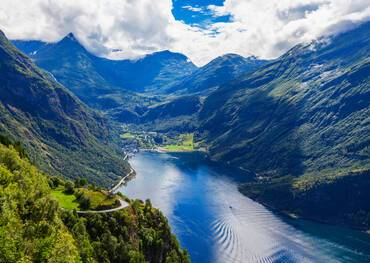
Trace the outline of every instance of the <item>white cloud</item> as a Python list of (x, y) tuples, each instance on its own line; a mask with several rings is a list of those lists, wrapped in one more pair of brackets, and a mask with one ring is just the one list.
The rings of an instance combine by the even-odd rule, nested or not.
[(70, 32), (74, 33), (81, 42), (90, 50), (99, 55), (107, 56), (110, 49), (123, 49), (122, 56), (132, 58), (158, 50), (170, 48), (171, 36), (166, 32), (174, 19), (171, 12), (172, 4), (170, 0), (153, 1), (149, 0), (55, 0), (1, 0), (0, 9), (0, 28), (4, 30), (8, 37), (15, 39), (39, 39), (45, 41), (57, 41)]
[(301, 42), (306, 42), (324, 35), (335, 34), (345, 30), (350, 26), (370, 18), (370, 8), (369, 1), (365, 0), (303, 0), (295, 1), (285, 0), (269, 1), (251, 0), (247, 1), (233, 0), (226, 0), (223, 6), (219, 7), (215, 6), (209, 6), (216, 16), (231, 15), (233, 22), (228, 24), (213, 24), (213, 28), (221, 33), (216, 38), (225, 38), (225, 45), (232, 49), (240, 50), (239, 54), (247, 55), (252, 54), (265, 58), (273, 58), (278, 56), (294, 45)]
[[(368, 0), (272, 0), (268, 1), (252, 0), (225, 0), (224, 6), (207, 6), (214, 16), (231, 15), (231, 21), (227, 23), (215, 23), (206, 29), (192, 25), (187, 25), (180, 21), (176, 21), (171, 12), (172, 4), (171, 0), (77, 0), (1, 0), (0, 9), (0, 27), (10, 38), (25, 39), (40, 39), (46, 41), (57, 41), (69, 32), (73, 32), (87, 48), (98, 55), (119, 58), (134, 58), (155, 51), (167, 49), (183, 53), (189, 57), (195, 64), (201, 65), (218, 56), (227, 53), (237, 53), (245, 56), (254, 55), (264, 58), (275, 58), (297, 43), (308, 41), (324, 35), (336, 34), (347, 29), (354, 24), (370, 19), (370, 6)], [(118, 52), (109, 52), (113, 50), (122, 50)]]
[(203, 8), (199, 7), (195, 7), (190, 5), (184, 5), (186, 6), (182, 6), (182, 8), (193, 12), (200, 12), (202, 13), (204, 11)]

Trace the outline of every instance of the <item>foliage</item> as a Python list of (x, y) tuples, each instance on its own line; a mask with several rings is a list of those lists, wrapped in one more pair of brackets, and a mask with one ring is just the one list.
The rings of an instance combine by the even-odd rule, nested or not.
[[(13, 146), (7, 147), (0, 143), (0, 262), (125, 262), (189, 262), (188, 254), (180, 248), (176, 238), (172, 235), (166, 219), (158, 210), (152, 207), (149, 201), (144, 204), (136, 199), (130, 208), (112, 213), (79, 216), (72, 210), (58, 209), (58, 203), (54, 198), (63, 203), (73, 195), (67, 195), (62, 187), (68, 183), (54, 177), (49, 178), (31, 165), (27, 159), (22, 159)], [(56, 181), (60, 187), (51, 190), (49, 184), (55, 185)], [(86, 189), (79, 189), (78, 191), (89, 191)]]
[[(135, 200), (129, 209), (109, 214), (92, 214), (82, 217), (78, 217), (71, 212), (65, 211), (63, 215), (65, 224), (71, 229), (76, 240), (85, 240), (85, 242), (78, 242), (79, 251), (91, 251), (91, 246), (93, 249), (92, 256), (99, 262), (189, 262), (189, 257), (186, 251), (181, 250), (178, 243), (171, 233), (166, 218), (156, 209), (154, 209), (148, 201), (144, 204), (141, 201)], [(86, 254), (80, 256), (85, 262)]]
[(73, 194), (74, 192), (74, 188), (75, 186), (73, 182), (69, 181), (68, 180), (65, 184), (64, 188), (65, 187), (64, 193), (65, 192), (67, 194)]
[(20, 156), (24, 158), (28, 156), (24, 147), (21, 143), (22, 142), (17, 141), (15, 142), (10, 139), (8, 138), (10, 137), (0, 134), (0, 144), (2, 144), (6, 146), (8, 146), (12, 145), (14, 149), (18, 152)]
[(88, 185), (88, 182), (86, 178), (77, 178), (74, 183), (75, 187), (80, 188), (78, 187), (83, 187)]
[(21, 159), (17, 151), (11, 145), (9, 149), (0, 144), (0, 207), (1, 211), (0, 216), (0, 262), (80, 262), (79, 253), (74, 240), (72, 236), (61, 221), (57, 203), (49, 196), (49, 187), (45, 176), (42, 174), (26, 160)]

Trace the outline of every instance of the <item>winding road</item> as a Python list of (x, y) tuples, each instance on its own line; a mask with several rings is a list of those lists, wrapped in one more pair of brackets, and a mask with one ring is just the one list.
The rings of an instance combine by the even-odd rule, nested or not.
[[(115, 208), (103, 210), (89, 210), (81, 211), (83, 210), (76, 211), (78, 215), (79, 214), (91, 214), (108, 213), (118, 211), (128, 207), (129, 204), (125, 201), (119, 198), (120, 206)], [(114, 187), (109, 190), (109, 194), (114, 194), (119, 187), (123, 184), (125, 183), (126, 179), (134, 173), (134, 171), (131, 166), (130, 168), (130, 172), (124, 176), (122, 178)], [(124, 158), (125, 161), (128, 157), (127, 153)]]
[(130, 172), (126, 175), (123, 177), (122, 178), (113, 188), (109, 190), (109, 193), (113, 194), (125, 181), (126, 179), (134, 173), (134, 171), (130, 166)]
[(118, 211), (127, 207), (128, 207), (129, 204), (125, 201), (119, 198), (120, 206), (115, 208), (103, 210), (92, 210), (80, 211), (76, 211), (78, 215), (79, 214), (91, 214), (108, 213)]

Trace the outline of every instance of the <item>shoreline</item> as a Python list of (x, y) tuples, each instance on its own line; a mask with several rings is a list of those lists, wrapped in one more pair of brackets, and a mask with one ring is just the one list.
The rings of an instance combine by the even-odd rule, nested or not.
[[(119, 183), (114, 184), (108, 191), (109, 194), (114, 194), (117, 189), (121, 187), (121, 185), (122, 185), (127, 182), (126, 180), (130, 179), (132, 176), (136, 174), (135, 170), (132, 168), (131, 164), (127, 161), (129, 165), (130, 169), (129, 173), (121, 177), (121, 179), (117, 182)], [(128, 159), (129, 157), (130, 156), (126, 153), (123, 159), (124, 161)]]
[(150, 149), (144, 148), (140, 148), (139, 151), (148, 152), (166, 153), (184, 153), (197, 152), (201, 152), (206, 153), (206, 151), (201, 149), (185, 150), (186, 149), (176, 150), (169, 150), (162, 147), (158, 147)]
[(166, 153), (170, 153), (185, 152), (194, 152), (197, 150), (170, 150), (160, 147), (156, 147), (158, 148), (148, 149), (140, 149), (140, 151), (147, 152)]
[(130, 164), (130, 172), (121, 178), (120, 181), (109, 190), (108, 193), (114, 193), (122, 184), (126, 183), (126, 179), (129, 179), (131, 175), (132, 175), (136, 172), (135, 171), (131, 166)]
[[(293, 220), (307, 220), (316, 223), (324, 224), (330, 226), (342, 227), (368, 234), (370, 234), (370, 229), (365, 227), (363, 228), (344, 223), (337, 223), (320, 219), (313, 217), (302, 216), (289, 211), (285, 211), (277, 208), (265, 202), (252, 198), (246, 194), (241, 191), (238, 186), (238, 191), (243, 195), (260, 204), (264, 206), (273, 212), (285, 217), (287, 217)], [(206, 151), (197, 149), (195, 150), (188, 150), (175, 151), (167, 150), (161, 147), (149, 149), (138, 149), (140, 153), (140, 151), (146, 152), (161, 153), (182, 153), (201, 152), (206, 153)], [(219, 165), (223, 165), (227, 167), (240, 170), (242, 172), (247, 172), (239, 167), (232, 167), (222, 162), (214, 161), (207, 157), (207, 161), (208, 160), (215, 164)]]

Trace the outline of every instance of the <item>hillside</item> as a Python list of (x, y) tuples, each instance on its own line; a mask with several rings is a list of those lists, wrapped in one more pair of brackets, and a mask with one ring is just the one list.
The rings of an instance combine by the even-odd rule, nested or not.
[(171, 87), (170, 92), (177, 92), (182, 94), (195, 93), (209, 93), (212, 89), (216, 89), (223, 84), (232, 80), (243, 74), (253, 71), (267, 63), (267, 61), (258, 59), (254, 57), (245, 58), (235, 54), (226, 54), (211, 61), (202, 67), (197, 69), (190, 75), (186, 77), (178, 84)]
[(52, 197), (49, 185), (53, 185), (53, 180), (31, 165), (27, 159), (21, 158), (13, 146), (0, 145), (0, 262), (139, 262), (150, 262), (154, 263), (167, 262), (190, 262), (187, 253), (180, 248), (176, 238), (172, 235), (166, 219), (159, 211), (151, 206), (150, 201), (142, 202), (138, 200), (130, 201), (130, 206), (118, 212), (102, 214), (94, 214), (79, 216), (73, 211), (60, 208), (57, 201)]
[[(194, 131), (198, 125), (198, 114), (201, 110), (204, 97), (205, 97), (224, 83), (232, 80), (243, 74), (256, 70), (268, 62), (265, 60), (260, 60), (253, 57), (247, 58), (234, 54), (227, 54), (213, 60), (204, 66), (197, 69), (192, 73), (173, 83), (165, 90), (166, 94), (156, 98), (158, 102), (153, 99), (144, 103), (140, 103), (134, 107), (117, 107), (108, 111), (108, 115), (119, 122), (128, 123), (134, 123), (141, 126), (140, 128), (159, 131)], [(153, 87), (161, 86), (162, 89), (161, 83), (154, 82)]]
[(77, 95), (82, 101), (95, 108), (106, 109), (134, 104), (138, 99), (141, 103), (141, 97), (136, 96), (134, 92), (141, 92), (150, 91), (156, 93), (160, 93), (166, 90), (167, 86), (170, 86), (177, 82), (185, 76), (193, 72), (197, 68), (184, 55), (167, 51), (157, 52), (146, 56), (137, 60), (111, 60), (97, 57), (92, 54), (83, 47), (74, 35), (70, 33), (60, 41), (55, 43), (44, 43), (36, 41), (13, 41), (14, 44), (32, 58), (37, 65), (53, 74), (57, 80)]
[(117, 96), (121, 99), (131, 94), (127, 92), (120, 91), (119, 88), (108, 82), (99, 73), (96, 68), (96, 64), (99, 63), (100, 59), (91, 55), (78, 41), (73, 34), (69, 34), (57, 43), (45, 43), (37, 41), (12, 41), (15, 45), (33, 59), (36, 64), (49, 72), (63, 85), (69, 89), (85, 103), (96, 108), (114, 106), (116, 102), (112, 100), (108, 104), (106, 96), (107, 94), (111, 95), (113, 94)]
[(147, 55), (137, 60), (121, 60), (115, 61), (106, 59), (99, 63), (98, 68), (100, 74), (104, 75), (107, 80), (116, 85), (124, 88), (138, 92), (167, 93), (167, 89), (182, 79), (196, 70), (197, 67), (183, 54), (171, 52), (166, 50)]
[[(26, 53), (41, 67), (52, 73), (56, 79), (71, 90), (84, 102), (90, 106), (104, 111), (115, 120), (125, 123), (145, 123), (145, 127), (158, 128), (149, 123), (155, 122), (164, 127), (173, 122), (180, 123), (184, 117), (174, 117), (162, 124), (160, 119), (155, 116), (169, 116), (178, 114), (170, 111), (175, 107), (183, 107), (183, 101), (189, 100), (187, 95), (195, 93), (207, 94), (222, 84), (235, 78), (244, 73), (255, 70), (267, 62), (253, 57), (246, 58), (233, 54), (228, 54), (217, 58), (201, 68), (194, 66), (187, 57), (181, 54), (165, 51), (153, 53), (137, 60), (112, 60), (100, 58), (93, 55), (82, 46), (73, 34), (69, 34), (60, 41), (55, 43), (45, 43), (38, 41), (29, 41), (13, 40), (15, 45)], [(186, 109), (192, 109), (190, 115), (194, 115), (186, 121), (187, 125), (194, 120), (199, 108), (195, 109), (192, 102)], [(191, 101), (202, 99), (194, 96)], [(176, 123), (176, 127), (184, 126)]]
[(71, 93), (49, 75), (35, 66), (30, 59), (20, 52), (7, 40), (1, 31), (0, 39), (0, 131), (25, 144), (32, 161), (45, 171), (72, 178), (85, 177), (98, 184), (108, 185), (122, 175), (128, 167), (127, 163), (123, 161), (118, 150), (109, 142), (113, 139), (110, 127), (106, 120), (100, 115), (88, 108)]
[[(370, 113), (370, 58), (369, 22), (353, 30), (328, 40), (322, 40), (296, 46), (278, 59), (250, 74), (246, 74), (236, 80), (224, 85), (213, 93), (206, 99), (200, 116), (201, 126), (199, 136), (208, 146), (209, 153), (212, 159), (221, 160), (231, 165), (255, 172), (258, 179), (253, 183), (246, 184), (242, 189), (247, 195), (274, 207), (310, 217), (339, 222), (347, 220), (358, 226), (369, 225), (369, 205), (361, 201), (366, 195), (370, 165), (369, 141), (370, 127), (369, 119)], [(340, 209), (331, 209), (345, 196), (350, 195), (351, 189), (357, 193), (347, 200)]]

